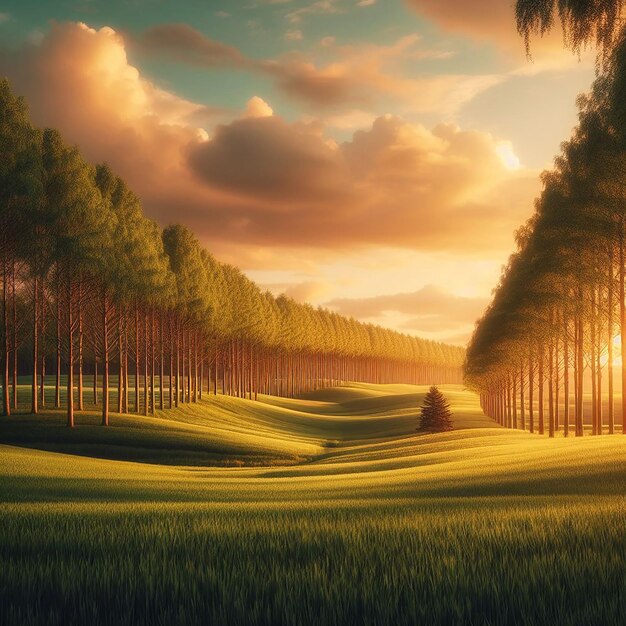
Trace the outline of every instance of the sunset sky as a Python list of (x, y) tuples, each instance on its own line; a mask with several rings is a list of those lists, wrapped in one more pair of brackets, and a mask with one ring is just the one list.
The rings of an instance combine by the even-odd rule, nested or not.
[(540, 171), (548, 165), (576, 121), (575, 97), (594, 80), (592, 54), (579, 58), (564, 50), (558, 33), (534, 46), (531, 63), (514, 26), (513, 3), (506, 0), (176, 0), (67, 0), (4, 0), (0, 6), (0, 71), (28, 101), (35, 124), (56, 127), (93, 162), (107, 161), (142, 198), (146, 214), (164, 225), (176, 221), (188, 224), (219, 259), (236, 264), (262, 286), (357, 317), (426, 337), (463, 344), (486, 303), (513, 246), (513, 231), (531, 215)]

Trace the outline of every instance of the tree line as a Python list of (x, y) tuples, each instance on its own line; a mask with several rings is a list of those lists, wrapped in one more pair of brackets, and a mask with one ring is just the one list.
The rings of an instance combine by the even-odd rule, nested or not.
[[(37, 128), (30, 122), (25, 101), (13, 94), (7, 79), (0, 81), (0, 352), (2, 376), (2, 413), (8, 416), (18, 405), (18, 361), (27, 349), (31, 412), (37, 413), (46, 402), (45, 377), (54, 376), (54, 408), (66, 405), (68, 426), (74, 425), (74, 410), (84, 408), (87, 399), (102, 406), (102, 425), (107, 425), (110, 411), (148, 413), (201, 399), (204, 392), (254, 398), (260, 393), (288, 396), (349, 380), (382, 383), (460, 382), (463, 349), (425, 340), (347, 318), (333, 312), (262, 291), (236, 267), (218, 262), (186, 227), (176, 224), (163, 229), (144, 216), (139, 198), (107, 164), (89, 165), (74, 146), (67, 145), (57, 130)], [(110, 394), (113, 375), (118, 393)], [(118, 400), (115, 408), (110, 406), (111, 394)]]
[[(583, 2), (560, 2), (559, 13), (569, 45), (575, 49), (594, 39), (601, 47), (598, 62), (599, 73), (589, 93), (578, 97), (579, 119), (570, 139), (564, 143), (552, 170), (543, 173), (543, 190), (530, 220), (516, 233), (517, 251), (511, 256), (488, 309), (478, 323), (468, 348), (465, 366), (465, 381), (480, 393), (484, 410), (500, 424), (553, 436), (562, 429), (564, 435), (583, 436), (586, 423), (590, 421), (592, 434), (613, 433), (620, 427), (615, 417), (622, 415), (622, 432), (626, 433), (626, 174), (626, 34), (621, 28), (621, 2)], [(519, 31), (528, 38), (531, 34), (548, 30), (554, 22), (554, 2), (518, 0), (517, 9)], [(622, 391), (620, 400), (616, 388)]]

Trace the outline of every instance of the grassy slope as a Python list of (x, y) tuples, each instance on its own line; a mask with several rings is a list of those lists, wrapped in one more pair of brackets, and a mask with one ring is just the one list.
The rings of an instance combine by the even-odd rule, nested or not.
[[(456, 386), (442, 387), (454, 406), (456, 431), (424, 437), (415, 433), (417, 407), (425, 389), (402, 385), (388, 386), (356, 385), (314, 393), (301, 400), (262, 398), (260, 403), (220, 397), (152, 417), (114, 416), (110, 430), (96, 426), (97, 416), (83, 415), (73, 433), (62, 427), (62, 415), (49, 412), (37, 420), (21, 415), (0, 426), (0, 441), (19, 445), (0, 445), (0, 490), (6, 531), (0, 537), (0, 613), (12, 621), (54, 622), (64, 611), (97, 624), (105, 614), (110, 623), (156, 619), (202, 623), (208, 616), (221, 623), (413, 623), (423, 619), (438, 622), (618, 623), (626, 601), (625, 526), (626, 438), (612, 437), (552, 440), (497, 428), (481, 414), (474, 397)], [(22, 446), (150, 462), (134, 463), (29, 449)], [(208, 467), (235, 461), (242, 467)]]

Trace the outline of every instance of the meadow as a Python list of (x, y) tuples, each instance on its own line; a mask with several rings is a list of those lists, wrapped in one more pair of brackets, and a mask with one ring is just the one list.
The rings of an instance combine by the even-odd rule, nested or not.
[(39, 416), (15, 415), (0, 424), (0, 621), (9, 624), (173, 624), (413, 624), (417, 623), (620, 624), (626, 611), (626, 438), (618, 436), (549, 439), (496, 427), (481, 412), (475, 396), (459, 386), (441, 386), (453, 407), (455, 431), (432, 435), (417, 434), (417, 414), (425, 386), (354, 384), (290, 399), (261, 396), (258, 402), (219, 396), (149, 417), (112, 415), (110, 428), (100, 428), (96, 412), (77, 413), (77, 428), (66, 430), (62, 412), (48, 411)]

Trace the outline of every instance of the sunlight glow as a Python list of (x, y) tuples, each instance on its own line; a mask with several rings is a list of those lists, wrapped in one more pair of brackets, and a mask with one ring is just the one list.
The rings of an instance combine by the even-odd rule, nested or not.
[[(613, 365), (616, 369), (622, 367), (622, 360), (620, 352), (621, 348), (621, 338), (619, 334), (613, 338)], [(608, 353), (604, 353), (600, 358), (600, 362), (602, 369), (608, 365)]]
[(514, 151), (513, 146), (510, 141), (502, 141), (496, 146), (496, 151), (505, 168), (509, 170), (516, 170), (520, 169), (521, 165), (520, 161)]

